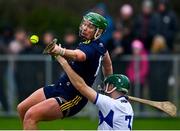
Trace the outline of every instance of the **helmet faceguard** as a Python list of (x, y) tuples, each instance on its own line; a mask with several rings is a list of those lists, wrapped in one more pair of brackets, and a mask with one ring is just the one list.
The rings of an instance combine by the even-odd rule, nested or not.
[[(105, 93), (109, 94), (116, 90), (116, 91), (123, 92), (125, 94), (127, 94), (130, 87), (130, 82), (128, 78), (124, 75), (120, 74), (115, 74), (108, 76), (104, 81), (105, 87), (104, 85), (105, 89), (104, 88)], [(110, 84), (114, 85), (112, 86), (114, 87), (110, 90), (108, 89)]]
[(109, 88), (110, 84), (108, 82), (105, 86), (105, 88), (104, 92), (108, 94), (112, 93), (113, 91), (117, 89), (117, 87), (114, 87), (114, 84), (113, 87), (110, 91)]
[(88, 39), (84, 37), (86, 36), (83, 36), (84, 28), (83, 30), (83, 26), (82, 28), (84, 22), (87, 21), (92, 25), (95, 27), (94, 33), (92, 38), (91, 39), (91, 40), (95, 40), (98, 39), (105, 30), (107, 26), (107, 20), (102, 16), (96, 13), (92, 12), (91, 12), (89, 13), (84, 16), (79, 28), (79, 35), (84, 38), (86, 39)]

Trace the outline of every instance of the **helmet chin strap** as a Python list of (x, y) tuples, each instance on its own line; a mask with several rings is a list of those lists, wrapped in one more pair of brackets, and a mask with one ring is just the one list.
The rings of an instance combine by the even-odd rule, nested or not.
[(109, 94), (116, 90), (118, 88), (114, 87), (112, 90), (108, 91), (109, 83), (107, 83), (105, 89), (105, 93)]

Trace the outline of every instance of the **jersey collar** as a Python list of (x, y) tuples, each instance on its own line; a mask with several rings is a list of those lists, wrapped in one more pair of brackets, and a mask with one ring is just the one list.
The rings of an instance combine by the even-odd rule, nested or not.
[(89, 44), (91, 41), (92, 40), (87, 40), (82, 43), (86, 44)]
[(115, 99), (117, 99), (123, 98), (124, 97), (126, 99), (128, 98), (126, 96), (121, 96)]

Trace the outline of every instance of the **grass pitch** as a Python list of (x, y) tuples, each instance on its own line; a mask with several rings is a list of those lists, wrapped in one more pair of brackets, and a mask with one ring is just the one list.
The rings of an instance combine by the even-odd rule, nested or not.
[[(97, 128), (98, 120), (91, 120), (88, 118), (67, 118), (69, 119), (50, 121), (52, 122), (42, 122), (38, 125), (40, 129), (45, 130), (72, 130), (70, 129), (77, 130), (96, 130)], [(133, 126), (133, 130), (174, 130), (180, 130), (180, 118), (135, 118), (134, 121)], [(0, 120), (0, 130), (18, 130), (22, 129), (22, 126), (18, 118), (14, 117), (8, 117), (10, 118), (5, 117), (1, 117)]]

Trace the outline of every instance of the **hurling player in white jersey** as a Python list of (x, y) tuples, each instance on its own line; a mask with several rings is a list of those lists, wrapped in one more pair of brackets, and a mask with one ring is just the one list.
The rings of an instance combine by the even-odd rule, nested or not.
[(57, 61), (59, 62), (64, 70), (67, 74), (70, 80), (76, 89), (90, 101), (96, 105), (98, 107), (99, 111), (99, 121), (98, 130), (132, 130), (133, 116), (134, 115), (132, 107), (128, 100), (126, 96), (130, 87), (130, 83), (128, 78), (124, 75), (120, 74), (116, 74), (110, 75), (104, 80), (105, 87), (104, 85), (104, 90), (107, 95), (100, 94), (86, 84), (84, 80), (72, 69), (66, 60), (66, 59), (61, 56), (56, 56)]

